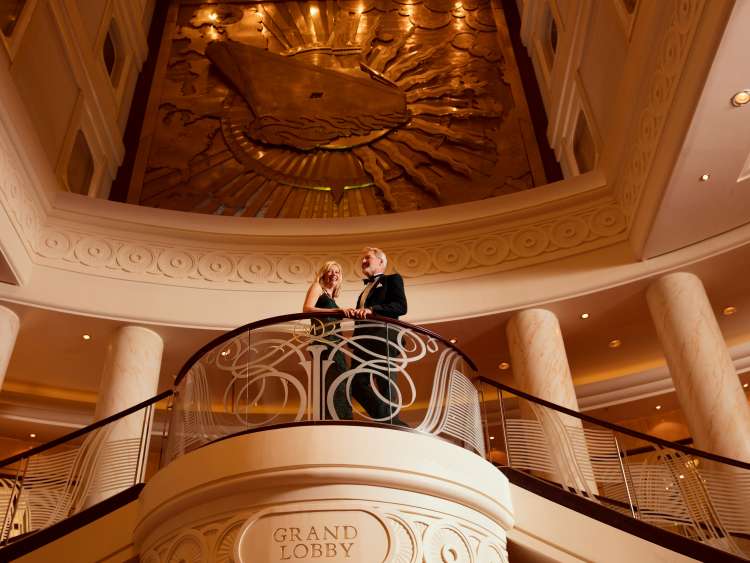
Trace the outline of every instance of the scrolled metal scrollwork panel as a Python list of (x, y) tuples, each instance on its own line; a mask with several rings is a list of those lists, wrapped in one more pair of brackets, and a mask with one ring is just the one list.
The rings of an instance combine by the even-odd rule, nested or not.
[(373, 321), (344, 322), (314, 319), (273, 326), (242, 333), (210, 350), (191, 368), (179, 386), (170, 431), (169, 459), (217, 439), (243, 431), (290, 423), (325, 420), (340, 421), (352, 420), (409, 426), (426, 433), (450, 436), (482, 455), (484, 451), (479, 414), (478, 394), (467, 377), (461, 373), (463, 362), (456, 352), (430, 336), (402, 326)]

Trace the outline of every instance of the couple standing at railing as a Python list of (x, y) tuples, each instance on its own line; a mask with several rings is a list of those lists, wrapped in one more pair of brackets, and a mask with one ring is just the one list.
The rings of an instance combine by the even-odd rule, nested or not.
[[(310, 313), (342, 312), (348, 318), (356, 319), (350, 347), (351, 355), (351, 366), (347, 367), (346, 360), (340, 348), (332, 356), (333, 363), (326, 372), (325, 387), (327, 391), (338, 376), (349, 370), (356, 370), (349, 384), (338, 384), (333, 393), (333, 408), (338, 419), (351, 420), (354, 416), (348, 392), (349, 387), (352, 398), (356, 399), (372, 420), (406, 426), (397, 416), (397, 407), (391, 397), (396, 393), (396, 371), (389, 369), (389, 346), (396, 333), (383, 324), (364, 320), (373, 315), (397, 319), (408, 311), (402, 276), (396, 274), (385, 275), (387, 256), (380, 248), (370, 247), (364, 249), (359, 260), (365, 286), (357, 301), (355, 308), (339, 307), (335, 300), (339, 295), (343, 281), (341, 265), (334, 261), (324, 263), (307, 292), (303, 306), (303, 312)], [(342, 342), (337, 319), (324, 319), (322, 325), (314, 325), (313, 334), (325, 332), (325, 340), (331, 351)]]

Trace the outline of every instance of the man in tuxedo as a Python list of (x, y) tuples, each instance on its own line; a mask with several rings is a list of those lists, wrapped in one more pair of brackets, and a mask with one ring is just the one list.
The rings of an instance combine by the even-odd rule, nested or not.
[(405, 425), (395, 414), (395, 407), (392, 403), (397, 402), (397, 374), (388, 358), (397, 355), (395, 343), (399, 327), (387, 327), (380, 323), (365, 321), (369, 316), (374, 315), (396, 319), (407, 313), (407, 304), (402, 276), (398, 274), (386, 275), (387, 258), (384, 252), (378, 248), (369, 247), (362, 250), (361, 269), (364, 276), (365, 287), (358, 299), (357, 308), (346, 310), (347, 316), (357, 319), (352, 338), (353, 342), (352, 351), (355, 357), (352, 367), (362, 371), (354, 376), (352, 382), (352, 395), (362, 406), (370, 417), (377, 421)]

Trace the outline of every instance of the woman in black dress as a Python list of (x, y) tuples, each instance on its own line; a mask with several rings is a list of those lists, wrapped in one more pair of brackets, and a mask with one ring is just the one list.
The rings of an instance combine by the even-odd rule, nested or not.
[[(303, 306), (303, 313), (318, 312), (342, 311), (335, 301), (340, 292), (342, 283), (342, 268), (336, 261), (327, 261), (322, 265), (307, 292)], [(337, 377), (348, 369), (343, 353), (338, 349), (331, 357), (334, 347), (343, 339), (340, 335), (340, 323), (338, 318), (328, 317), (329, 318), (313, 319), (311, 333), (320, 338), (321, 343), (326, 344), (327, 350), (320, 358), (333, 360), (325, 375), (325, 392), (327, 397), (330, 386)], [(335, 412), (338, 419), (343, 420), (352, 420), (352, 407), (346, 396), (346, 383), (342, 382), (335, 390), (333, 400)], [(326, 418), (333, 418), (329, 413)]]

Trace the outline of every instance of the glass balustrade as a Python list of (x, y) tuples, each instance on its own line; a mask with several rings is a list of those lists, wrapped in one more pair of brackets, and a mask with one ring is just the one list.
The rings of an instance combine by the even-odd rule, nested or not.
[(726, 458), (663, 440), (565, 409), (485, 378), (477, 380), (482, 397), (489, 446), (488, 459), (499, 466), (518, 470), (636, 519), (743, 558), (750, 558), (750, 464)]

